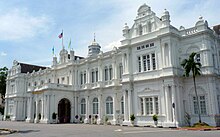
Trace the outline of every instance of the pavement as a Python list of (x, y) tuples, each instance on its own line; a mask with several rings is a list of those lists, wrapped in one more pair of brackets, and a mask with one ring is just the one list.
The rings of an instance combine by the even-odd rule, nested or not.
[(100, 125), (78, 124), (36, 124), (23, 122), (1, 121), (0, 122), (0, 129), (6, 128), (16, 130), (18, 132), (11, 134), (0, 135), (0, 137), (98, 137), (135, 137), (141, 137), (145, 136), (150, 137), (201, 137), (219, 137), (220, 135), (220, 130), (210, 131), (196, 131), (184, 130), (180, 130), (165, 128), (161, 128), (139, 127), (130, 127), (122, 126)]

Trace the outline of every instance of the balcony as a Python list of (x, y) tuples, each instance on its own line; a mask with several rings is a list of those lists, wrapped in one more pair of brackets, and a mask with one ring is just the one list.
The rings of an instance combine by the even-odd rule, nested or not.
[(54, 83), (47, 83), (45, 84), (33, 87), (28, 87), (28, 91), (27, 89), (28, 92), (33, 92), (47, 90), (61, 90), (72, 91), (73, 90), (73, 86), (71, 85), (60, 84)]

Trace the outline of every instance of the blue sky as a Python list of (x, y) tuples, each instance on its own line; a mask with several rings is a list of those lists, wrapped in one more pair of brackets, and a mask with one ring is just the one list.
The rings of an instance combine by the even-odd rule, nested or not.
[(0, 0), (0, 67), (6, 66), (11, 68), (13, 60), (17, 60), (22, 62), (40, 65), (50, 66), (52, 61), (52, 48), (54, 45), (56, 57), (58, 55), (61, 48), (61, 41), (58, 37), (62, 30), (64, 31), (64, 44), (67, 48), (70, 38), (72, 42), (72, 47), (74, 50), (76, 55), (87, 56), (87, 47), (92, 42), (94, 33), (96, 33), (96, 41), (102, 46), (102, 50), (105, 51), (111, 50), (114, 46), (118, 46), (122, 38), (122, 30), (124, 23), (128, 23), (129, 27), (133, 25), (133, 21), (137, 14), (137, 10), (141, 5), (145, 3), (150, 6), (153, 11), (160, 17), (164, 9), (166, 9), (170, 12), (171, 18), (171, 24), (178, 28), (182, 25), (187, 28), (194, 26), (200, 15), (204, 17), (208, 22), (210, 26), (220, 24), (219, 16), (220, 10), (219, 6), (220, 0), (152, 0), (71, 0)]

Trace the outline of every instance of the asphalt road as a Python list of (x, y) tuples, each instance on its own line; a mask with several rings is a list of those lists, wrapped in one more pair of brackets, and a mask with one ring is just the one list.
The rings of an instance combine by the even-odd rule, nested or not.
[(8, 135), (0, 135), (0, 137), (6, 136), (7, 137), (144, 137), (142, 136), (151, 137), (220, 137), (220, 131), (181, 131), (172, 129), (164, 128), (160, 128), (138, 127), (125, 127), (119, 126), (99, 125), (77, 124), (37, 124), (21, 122), (1, 121), (0, 122), (0, 128), (8, 128), (18, 130), (20, 131), (17, 133), (12, 134)]

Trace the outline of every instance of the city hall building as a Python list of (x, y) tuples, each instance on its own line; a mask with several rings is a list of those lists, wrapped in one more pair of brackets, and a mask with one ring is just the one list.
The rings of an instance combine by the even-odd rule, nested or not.
[[(195, 22), (195, 26), (188, 28), (181, 27), (177, 28), (171, 25), (169, 12), (165, 10), (161, 17), (157, 17), (150, 7), (145, 4), (138, 9), (137, 15), (132, 26), (125, 25), (122, 31), (124, 38), (121, 42), (121, 46), (105, 53), (101, 51), (101, 46), (94, 40), (88, 47), (88, 56), (84, 57), (76, 56), (73, 50), (67, 51), (64, 47), (60, 52), (58, 57), (53, 57), (52, 65), (49, 67), (38, 66), (14, 61), (12, 68), (8, 70), (7, 85), (7, 89), (5, 97), (5, 112), (4, 117), (16, 121), (22, 121), (38, 123), (54, 123), (53, 114), (57, 114), (55, 122), (62, 123), (68, 123), (77, 122), (102, 124), (106, 122), (113, 124), (129, 125), (133, 124), (129, 118), (133, 113), (135, 117), (134, 124), (140, 126), (155, 125), (152, 117), (155, 113), (158, 117), (158, 125), (165, 127), (182, 126), (186, 125), (189, 120), (192, 123), (198, 122), (198, 113), (201, 112), (202, 121), (214, 126), (220, 125), (220, 38), (219, 31), (220, 27), (210, 28), (207, 22), (201, 17)], [(199, 109), (197, 105), (192, 77), (183, 77), (184, 72), (180, 64), (182, 60), (188, 58), (193, 51), (197, 53), (195, 60), (202, 64), (201, 70), (203, 75), (196, 77), (196, 82), (199, 100)]]

